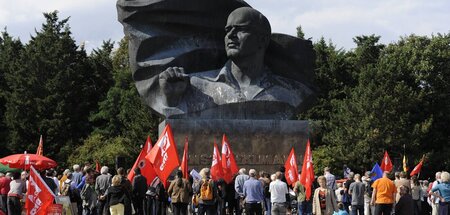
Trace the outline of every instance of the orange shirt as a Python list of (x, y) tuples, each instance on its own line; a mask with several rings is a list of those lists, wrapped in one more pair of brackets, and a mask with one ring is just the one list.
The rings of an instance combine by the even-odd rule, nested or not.
[(394, 184), (390, 179), (384, 177), (377, 180), (372, 184), (372, 188), (376, 189), (376, 199), (375, 203), (378, 204), (390, 204), (394, 203), (394, 195), (392, 195), (396, 193), (396, 188)]

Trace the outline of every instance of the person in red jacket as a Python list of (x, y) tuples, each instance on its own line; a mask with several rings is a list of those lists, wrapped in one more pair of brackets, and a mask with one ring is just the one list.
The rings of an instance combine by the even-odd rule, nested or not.
[(6, 213), (7, 209), (7, 195), (10, 189), (11, 175), (12, 177), (11, 173), (7, 173), (6, 175), (2, 173), (0, 173), (0, 211), (2, 211)]

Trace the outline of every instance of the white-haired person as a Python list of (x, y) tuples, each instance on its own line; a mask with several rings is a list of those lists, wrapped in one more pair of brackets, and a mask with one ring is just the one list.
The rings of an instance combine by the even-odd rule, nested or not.
[(286, 214), (288, 202), (287, 203), (286, 195), (289, 193), (288, 188), (286, 183), (282, 181), (283, 175), (284, 174), (279, 171), (278, 170), (275, 174), (275, 180), (270, 183), (269, 187), (269, 191), (271, 195), (271, 201), (272, 205), (271, 212), (272, 215), (282, 215)]
[(435, 196), (436, 197), (440, 200), (439, 205), (439, 215), (445, 215), (449, 214), (450, 193), (450, 175), (447, 171), (442, 171), (440, 176), (441, 182), (432, 188), (430, 194)]
[(75, 184), (76, 186), (81, 182), (83, 175), (83, 173), (82, 173), (80, 165), (76, 164), (74, 166), (73, 164), (72, 180)]
[(104, 210), (106, 202), (105, 198), (104, 197), (106, 191), (111, 185), (111, 180), (112, 176), (109, 173), (109, 169), (107, 166), (103, 166), (100, 171), (101, 174), (96, 178), (95, 185), (95, 190), (99, 198), (97, 206), (97, 214), (102, 215), (100, 214), (104, 214)]
[(236, 211), (236, 215), (241, 215), (243, 208), (240, 206), (243, 204), (241, 204), (244, 198), (243, 190), (243, 186), (245, 182), (246, 181), (250, 178), (245, 168), (241, 168), (239, 171), (234, 184), (235, 188), (237, 205)]

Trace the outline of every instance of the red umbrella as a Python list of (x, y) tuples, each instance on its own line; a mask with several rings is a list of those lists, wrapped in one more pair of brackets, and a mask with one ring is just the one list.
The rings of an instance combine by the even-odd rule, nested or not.
[(15, 154), (0, 159), (0, 163), (4, 164), (5, 165), (9, 165), (9, 167), (13, 168), (30, 169), (31, 164), (35, 169), (42, 170), (52, 168), (57, 166), (57, 163), (53, 160), (44, 156), (33, 154)]

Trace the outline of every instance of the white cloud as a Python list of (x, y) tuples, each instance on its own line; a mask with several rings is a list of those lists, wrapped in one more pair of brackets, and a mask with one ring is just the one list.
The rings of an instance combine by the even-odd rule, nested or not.
[[(450, 14), (448, 10), (450, 2), (446, 0), (435, 0), (431, 1), (423, 0), (331, 0), (317, 0), (313, 1), (301, 0), (246, 0), (249, 4), (267, 16), (272, 25), (273, 31), (292, 35), (296, 35), (296, 26), (301, 25), (307, 37), (311, 37), (315, 40), (323, 36), (327, 39), (331, 39), (340, 47), (353, 48), (352, 37), (363, 34), (374, 34), (382, 36), (382, 42), (385, 43), (398, 40), (400, 36), (408, 35), (412, 33), (420, 35), (428, 35), (439, 32), (448, 33), (450, 29)], [(0, 2), (0, 28), (8, 27), (8, 31), (12, 36), (19, 37), (23, 40), (28, 39), (30, 34), (34, 34), (34, 28), (39, 30), (44, 19), (42, 12), (60, 11), (59, 18), (71, 17), (69, 22), (75, 39), (81, 43), (81, 41), (91, 41), (88, 46), (98, 47), (102, 40), (112, 39), (117, 41), (123, 36), (122, 27), (118, 22), (115, 5), (116, 0), (5, 0)]]

